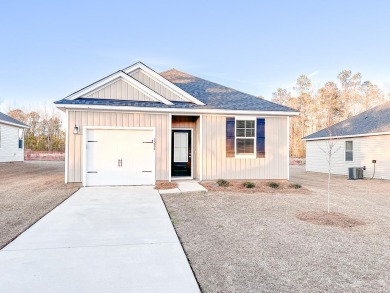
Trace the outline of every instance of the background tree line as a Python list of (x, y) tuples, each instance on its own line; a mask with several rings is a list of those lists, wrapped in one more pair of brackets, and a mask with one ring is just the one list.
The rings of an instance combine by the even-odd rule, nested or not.
[(300, 138), (322, 129), (381, 104), (385, 102), (385, 96), (378, 86), (373, 84), (369, 81), (362, 81), (362, 77), (360, 73), (353, 73), (349, 70), (344, 70), (337, 75), (338, 83), (331, 81), (325, 83), (325, 85), (318, 89), (314, 89), (311, 80), (305, 75), (299, 76), (294, 87), (295, 95), (293, 96), (291, 92), (283, 88), (279, 88), (273, 94), (272, 101), (295, 109), (300, 112), (299, 116), (291, 118), (290, 123), (290, 156), (297, 157), (305, 157), (305, 144)]
[(30, 126), (30, 128), (25, 130), (25, 140), (24, 142), (26, 150), (41, 151), (55, 151), (64, 152), (65, 148), (65, 134), (62, 128), (62, 121), (60, 116), (55, 113), (48, 113), (45, 111), (33, 111), (26, 113), (19, 109), (15, 109), (8, 112), (8, 115)]

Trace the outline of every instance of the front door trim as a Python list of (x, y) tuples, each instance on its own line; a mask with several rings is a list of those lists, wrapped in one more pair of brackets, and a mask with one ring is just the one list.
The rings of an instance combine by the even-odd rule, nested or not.
[[(100, 126), (82, 126), (81, 129), (82, 140), (82, 144), (81, 155), (83, 159), (82, 164), (82, 183), (83, 187), (86, 187), (87, 167), (86, 169), (87, 163), (87, 155), (86, 157), (87, 149), (87, 131), (90, 130), (144, 130), (151, 130), (153, 131), (153, 135), (154, 139), (156, 137), (155, 132), (155, 127), (122, 127)], [(154, 167), (156, 164), (156, 151), (153, 160), (154, 158)], [(79, 134), (72, 134), (77, 136), (81, 134)]]
[[(189, 176), (171, 176), (173, 180), (184, 179), (182, 180), (189, 179), (193, 179), (193, 172), (195, 160), (194, 161), (195, 157), (193, 150), (194, 146), (193, 133), (193, 128), (174, 127), (171, 128), (171, 133), (176, 130), (185, 130), (190, 131), (191, 143), (191, 175)], [(172, 164), (170, 164), (171, 166), (169, 172), (170, 175), (172, 172)], [(173, 148), (172, 143), (172, 139), (170, 142), (171, 146), (170, 149), (172, 150)], [(170, 153), (170, 161), (172, 161), (172, 153)]]

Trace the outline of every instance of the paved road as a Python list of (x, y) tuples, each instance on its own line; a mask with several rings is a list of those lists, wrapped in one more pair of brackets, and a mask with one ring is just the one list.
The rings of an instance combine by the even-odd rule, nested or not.
[(99, 188), (83, 188), (43, 218), (0, 251), (0, 292), (199, 292), (198, 286), (158, 192), (150, 187), (101, 187)]

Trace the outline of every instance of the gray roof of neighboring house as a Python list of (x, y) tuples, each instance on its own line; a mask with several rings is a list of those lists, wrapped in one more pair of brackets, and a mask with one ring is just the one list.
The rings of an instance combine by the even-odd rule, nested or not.
[(18, 125), (25, 128), (26, 127), (28, 128), (29, 126), (23, 123), (18, 120), (11, 117), (1, 112), (0, 113), (0, 123), (3, 122), (7, 124), (9, 123)]
[(340, 122), (332, 126), (319, 131), (309, 135), (303, 138), (304, 140), (309, 139), (317, 139), (326, 137), (349, 136), (363, 135), (368, 134), (375, 133), (390, 132), (390, 101), (389, 101), (381, 105), (373, 108), (362, 113)]
[(172, 101), (173, 105), (166, 105), (162, 103), (154, 102), (135, 101), (103, 99), (80, 98), (73, 100), (69, 100), (63, 99), (54, 103), (59, 104), (100, 105), (147, 107), (166, 108), (199, 109), (241, 110), (254, 111), (271, 111), (294, 112), (299, 112), (291, 108), (268, 101), (206, 80), (172, 69), (159, 74), (186, 92), (204, 103), (206, 105), (197, 105), (193, 103)]

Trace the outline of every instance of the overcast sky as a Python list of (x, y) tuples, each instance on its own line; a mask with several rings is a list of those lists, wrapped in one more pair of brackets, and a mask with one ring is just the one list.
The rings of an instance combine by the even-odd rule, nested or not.
[(300, 73), (312, 76), (314, 86), (329, 80), (335, 80), (339, 72), (344, 69), (361, 72), (364, 80), (370, 80), (389, 92), (390, 86), (390, 1), (190, 1), (68, 1), (0, 1), (0, 108), (44, 104), (49, 104), (111, 73), (140, 61), (158, 71), (173, 68), (256, 95), (261, 95), (269, 99), (277, 87), (290, 88)]

